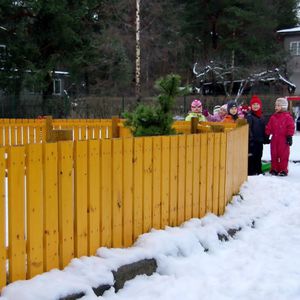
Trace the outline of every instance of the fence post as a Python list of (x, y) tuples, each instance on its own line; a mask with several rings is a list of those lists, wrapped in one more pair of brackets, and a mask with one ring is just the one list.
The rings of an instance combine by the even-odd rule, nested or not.
[(191, 120), (191, 133), (194, 134), (192, 133), (196, 133), (198, 132), (197, 128), (199, 121), (198, 117), (192, 117)]
[(112, 116), (112, 138), (116, 138), (120, 137), (120, 130), (118, 126), (118, 124), (120, 121), (119, 117), (117, 116)]
[(46, 140), (47, 142), (51, 140), (51, 135), (53, 128), (52, 120), (52, 116), (47, 116), (45, 117), (46, 121)]

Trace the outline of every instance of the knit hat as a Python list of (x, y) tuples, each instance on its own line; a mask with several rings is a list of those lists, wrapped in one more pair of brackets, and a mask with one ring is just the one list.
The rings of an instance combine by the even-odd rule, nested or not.
[[(258, 96), (254, 95), (253, 95), (250, 101), (250, 108), (252, 112), (253, 113), (259, 117), (262, 115), (262, 102), (260, 98)], [(252, 105), (255, 104), (255, 103), (260, 105), (260, 108), (256, 111), (252, 110)]]
[(221, 106), (220, 110), (223, 110), (227, 112), (227, 104), (225, 104)]
[(280, 106), (283, 108), (281, 109), (287, 110), (288, 106), (288, 102), (287, 99), (282, 97), (283, 98), (277, 98), (275, 103)]
[(216, 105), (215, 107), (214, 105), (213, 114), (215, 114), (219, 113), (221, 106), (220, 105)]
[(196, 99), (194, 100), (193, 100), (191, 104), (191, 108), (192, 112), (199, 112), (202, 107), (202, 104), (200, 100)]
[(231, 100), (227, 103), (227, 112), (230, 113), (230, 109), (234, 107), (238, 108), (238, 106), (236, 102), (237, 101)]

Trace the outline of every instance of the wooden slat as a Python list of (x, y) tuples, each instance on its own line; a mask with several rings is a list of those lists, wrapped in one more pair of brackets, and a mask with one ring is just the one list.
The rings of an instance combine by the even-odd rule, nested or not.
[(10, 125), (11, 129), (10, 127), (11, 131), (11, 145), (17, 145), (16, 132), (16, 121), (17, 120), (13, 119), (11, 121), (11, 127)]
[(43, 179), (44, 219), (44, 271), (48, 271), (54, 268), (59, 268), (59, 255), (58, 242), (59, 242), (58, 229), (58, 160), (57, 143), (51, 143), (49, 144), (43, 144)]
[(162, 176), (161, 169), (161, 161), (162, 157), (161, 152), (161, 137), (154, 137), (153, 140), (153, 192), (152, 190), (153, 196), (152, 216), (153, 220), (153, 227), (157, 229), (161, 228), (161, 174)]
[(5, 145), (5, 141), (4, 128), (3, 124), (1, 121), (0, 128), (0, 147)]
[(213, 212), (213, 171), (214, 151), (214, 133), (208, 133), (207, 146), (207, 164), (206, 183), (206, 212)]
[(124, 182), (123, 189), (123, 212), (124, 226), (123, 230), (124, 242), (124, 246), (127, 247), (131, 246), (133, 241), (133, 138), (126, 138), (123, 142), (123, 159), (124, 157), (123, 164), (123, 174), (124, 174), (123, 178)]
[(96, 140), (90, 141), (89, 139), (88, 144), (88, 255), (95, 255), (96, 250), (100, 245), (100, 141)]
[(29, 128), (27, 124), (28, 124), (27, 122), (25, 125), (24, 123), (23, 130), (23, 141), (24, 145), (28, 144)]
[(80, 140), (79, 139), (79, 127), (76, 123), (76, 125), (74, 125), (73, 131), (73, 135), (74, 141)]
[(33, 143), (37, 142), (35, 140), (35, 124), (31, 124), (33, 125), (30, 125), (29, 130), (29, 143)]
[(178, 153), (178, 204), (177, 223), (178, 225), (182, 223), (185, 219), (185, 198), (186, 172), (186, 135), (179, 135), (178, 139), (178, 148), (179, 146)]
[(225, 209), (225, 186), (226, 166), (226, 135), (225, 133), (221, 133), (220, 144), (220, 169), (219, 174), (220, 172), (219, 183), (219, 210), (218, 212), (220, 215), (224, 213)]
[(112, 155), (112, 211), (112, 247), (123, 247), (123, 235), (122, 237), (123, 232), (122, 228), (123, 224), (123, 204), (124, 206), (123, 199), (123, 168), (122, 164), (123, 158), (123, 147), (121, 139), (114, 139), (112, 144), (113, 148)]
[(134, 138), (134, 154), (133, 158), (134, 178), (134, 187), (133, 214), (134, 224), (133, 231), (134, 240), (141, 234), (143, 233), (143, 221), (142, 217), (143, 205), (143, 138)]
[(220, 137), (221, 139), (220, 133), (214, 133), (214, 150), (213, 155), (214, 153), (213, 164), (213, 175), (212, 196), (212, 210), (214, 214), (218, 215), (219, 209), (219, 189), (220, 169)]
[(34, 276), (43, 272), (43, 200), (43, 192), (42, 187), (43, 185), (42, 153), (42, 144), (32, 144), (26, 146), (26, 177), (27, 209), (27, 278), (31, 278)]
[(75, 249), (75, 256), (80, 257), (87, 254), (87, 236), (88, 232), (87, 223), (87, 177), (87, 141), (75, 141), (74, 161), (75, 173), (74, 180), (75, 178), (75, 203), (74, 207), (75, 217), (74, 237)]
[(188, 135), (187, 134), (186, 149), (186, 179), (185, 200), (185, 220), (189, 220), (192, 216), (192, 209), (193, 189), (193, 135), (192, 134)]
[(207, 133), (205, 133), (200, 135), (200, 217), (203, 217), (206, 213), (207, 211), (206, 204), (207, 190), (206, 192), (207, 178)]
[(161, 227), (164, 229), (169, 223), (169, 215), (170, 205), (169, 201), (170, 197), (170, 137), (168, 136), (163, 136), (162, 139), (162, 176), (161, 174), (162, 182), (161, 196), (162, 201), (161, 210)]
[(17, 137), (17, 145), (21, 145), (25, 143), (23, 143), (22, 127), (23, 127), (21, 122), (24, 120), (18, 120), (17, 125), (16, 131)]
[(67, 265), (74, 256), (74, 232), (73, 215), (74, 217), (73, 208), (74, 210), (73, 203), (74, 192), (73, 189), (73, 142), (66, 141), (64, 142), (58, 142), (58, 172), (59, 176), (58, 185), (58, 192), (59, 214), (59, 242), (60, 264), (60, 269)]
[(7, 119), (5, 119), (5, 146), (11, 145), (10, 144), (10, 131), (9, 120)]
[(100, 211), (101, 215), (100, 220), (101, 244), (102, 246), (111, 247), (112, 245), (112, 227), (111, 229), (112, 221), (112, 149), (111, 140), (103, 139), (101, 145), (101, 198)]
[(170, 139), (170, 202), (170, 220), (169, 224), (170, 226), (174, 226), (178, 225), (177, 221), (178, 199), (178, 136), (171, 136)]
[(25, 149), (22, 145), (18, 147), (10, 147), (8, 153), (8, 207), (9, 215), (8, 213), (9, 239), (9, 249), (8, 253), (9, 259), (9, 281), (12, 282), (21, 279), (26, 279), (26, 253), (25, 230), (25, 189), (24, 178), (25, 156)]
[(227, 137), (226, 154), (227, 152), (226, 174), (225, 179), (226, 177), (225, 184), (225, 189), (226, 205), (230, 200), (232, 195), (233, 189), (233, 180), (232, 176), (234, 175), (233, 172), (233, 161), (234, 157), (233, 148), (233, 141), (234, 143), (233, 136), (233, 131), (225, 132), (227, 133)]
[(198, 134), (193, 136), (194, 140), (193, 147), (193, 189), (192, 208), (192, 218), (196, 218), (200, 217), (200, 135)]
[(153, 166), (152, 162), (153, 158), (152, 147), (153, 138), (151, 137), (146, 137), (144, 140), (144, 156), (143, 175), (144, 179), (143, 180), (144, 184), (143, 193), (143, 232), (147, 232), (151, 229), (152, 225), (152, 194), (153, 190), (152, 186), (153, 174)]
[(5, 180), (5, 148), (1, 147), (0, 150), (0, 289), (5, 286), (6, 282), (6, 261), (7, 257), (6, 252), (6, 203)]

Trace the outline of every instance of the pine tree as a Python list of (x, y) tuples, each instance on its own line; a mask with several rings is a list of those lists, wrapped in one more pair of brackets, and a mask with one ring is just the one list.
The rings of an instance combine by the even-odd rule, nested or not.
[(156, 100), (157, 103), (152, 106), (147, 105), (143, 104), (139, 104), (133, 112), (127, 112), (125, 115), (126, 120), (125, 125), (130, 128), (134, 136), (144, 136), (167, 135), (173, 134), (176, 132), (172, 127), (173, 122), (172, 109), (174, 102), (175, 97), (182, 93), (179, 88), (181, 80), (179, 75), (170, 74), (165, 77), (160, 79), (156, 81), (155, 87), (160, 93)]
[(100, 1), (88, 0), (83, 1), (77, 0), (67, 1), (55, 0), (53, 1), (41, 0), (15, 1), (1, 0), (5, 4), (0, 11), (0, 25), (6, 29), (5, 38), (0, 42), (6, 45), (8, 54), (5, 60), (2, 64), (3, 72), (1, 72), (0, 89), (7, 89), (7, 93), (14, 91), (16, 100), (18, 95), (26, 83), (35, 84), (39, 90), (43, 90), (44, 104), (45, 107), (47, 97), (51, 95), (50, 88), (52, 84), (53, 72), (58, 69), (66, 69), (72, 74), (81, 75), (83, 70), (91, 63), (96, 54), (94, 46), (93, 33), (93, 27), (98, 21), (97, 15)]

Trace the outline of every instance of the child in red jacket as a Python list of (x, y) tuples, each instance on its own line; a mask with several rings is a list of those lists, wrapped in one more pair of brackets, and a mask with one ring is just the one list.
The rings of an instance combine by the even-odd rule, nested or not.
[(292, 136), (294, 135), (295, 127), (294, 121), (292, 117), (288, 111), (287, 113), (288, 103), (287, 98), (278, 98), (275, 103), (275, 112), (270, 118), (265, 130), (266, 135), (272, 135), (271, 142), (271, 170), (270, 172), (272, 175), (287, 176), (288, 172), (288, 163), (290, 152), (290, 147), (292, 144)]

